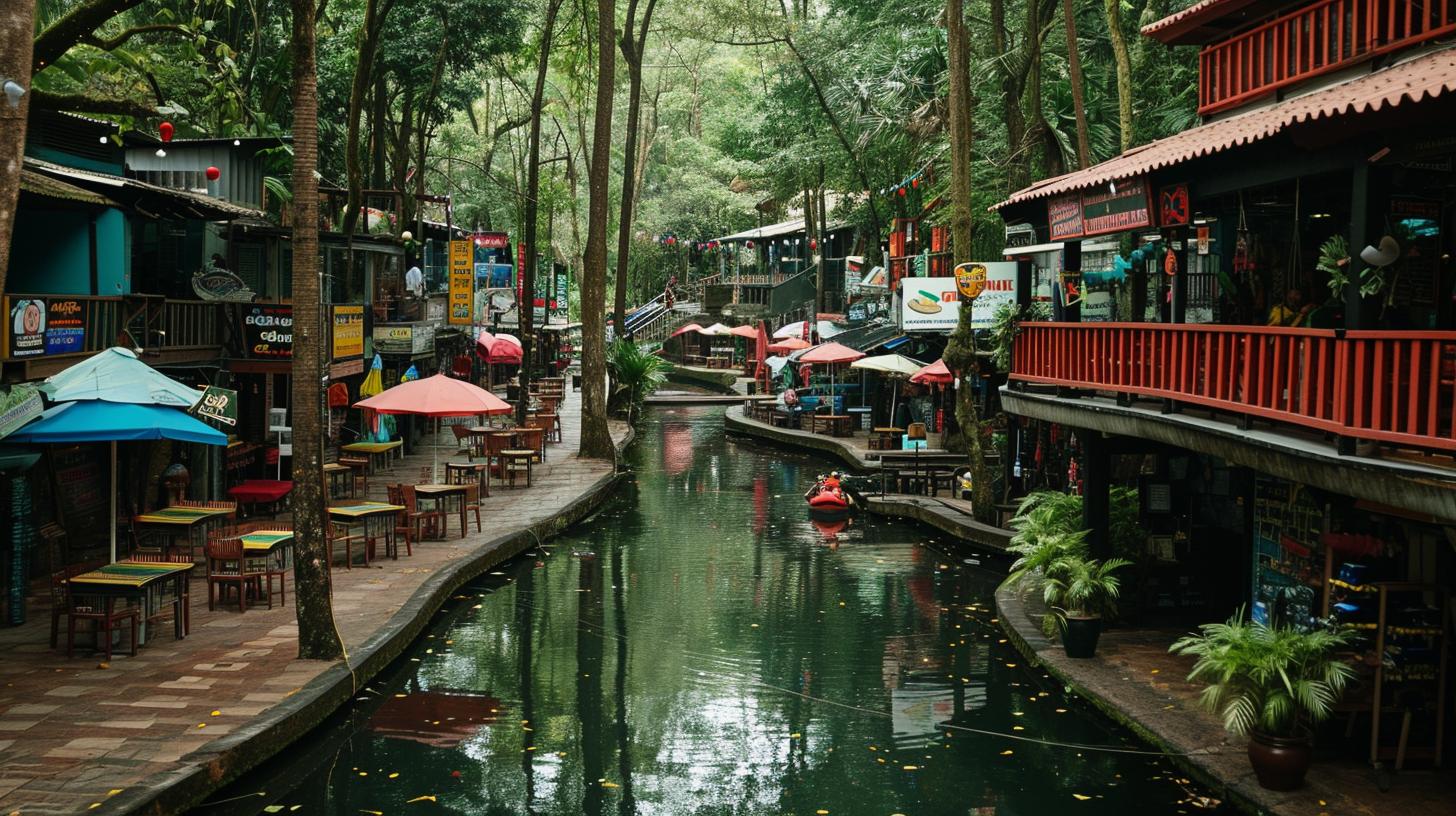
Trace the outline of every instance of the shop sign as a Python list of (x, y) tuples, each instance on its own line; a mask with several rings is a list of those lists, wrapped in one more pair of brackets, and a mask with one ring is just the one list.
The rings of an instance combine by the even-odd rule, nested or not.
[(1206, 256), (1210, 254), (1211, 232), (1210, 226), (1205, 225), (1196, 227), (1196, 236), (1197, 254), (1201, 256)]
[(215, 386), (208, 386), (193, 410), (197, 416), (213, 420), (217, 423), (231, 427), (237, 425), (237, 391), (222, 388)]
[(291, 359), (293, 320), (291, 305), (269, 304), (253, 304), (244, 308), (244, 334), (247, 356), (266, 359)]
[(1010, 248), (1019, 248), (1032, 246), (1037, 243), (1035, 227), (1029, 224), (1013, 224), (1005, 226), (1004, 231), (1005, 247)]
[(42, 356), (45, 352), (46, 305), (43, 299), (33, 298), (7, 299), (8, 311), (6, 352), (9, 359)]
[(427, 324), (397, 324), (374, 327), (373, 339), (376, 350), (382, 353), (414, 355), (431, 352), (434, 346), (434, 327)]
[(337, 305), (332, 307), (332, 359), (339, 360), (362, 356), (364, 349), (364, 307), (360, 305)]
[(473, 295), (474, 275), (473, 252), (471, 241), (450, 241), (450, 253), (448, 315), (448, 322), (453, 325), (470, 325), (473, 321)]
[(77, 353), (84, 350), (85, 328), (85, 301), (67, 298), (53, 298), (48, 301), (47, 316), (45, 330), (45, 353), (49, 355)]
[(1159, 196), (1159, 225), (1163, 227), (1185, 226), (1191, 222), (1191, 207), (1188, 186), (1185, 182), (1161, 188)]
[(975, 301), (986, 288), (987, 278), (987, 270), (984, 264), (974, 263), (965, 263), (957, 266), (954, 270), (958, 293), (961, 299), (968, 301)]
[(507, 233), (501, 232), (485, 232), (475, 234), (475, 245), (485, 249), (505, 249), (509, 247), (509, 238)]
[(569, 280), (569, 274), (566, 269), (562, 269), (559, 274), (555, 274), (555, 268), (553, 264), (552, 268), (555, 279), (555, 298), (552, 308), (553, 314), (564, 315), (568, 314)]
[(947, 332), (955, 329), (958, 323), (960, 305), (954, 279), (949, 277), (907, 277), (901, 279), (901, 328), (905, 331), (924, 331)]
[(1139, 177), (1101, 192), (1088, 194), (1076, 194), (1050, 199), (1047, 203), (1050, 238), (1052, 242), (1125, 231), (1152, 226), (1147, 178)]
[(7, 436), (37, 417), (41, 415), (43, 408), (40, 393), (35, 387), (21, 385), (12, 385), (7, 393), (0, 394), (0, 438)]
[(357, 359), (334, 363), (330, 366), (329, 373), (330, 379), (336, 380), (355, 375), (362, 374), (364, 370), (364, 361), (362, 357)]

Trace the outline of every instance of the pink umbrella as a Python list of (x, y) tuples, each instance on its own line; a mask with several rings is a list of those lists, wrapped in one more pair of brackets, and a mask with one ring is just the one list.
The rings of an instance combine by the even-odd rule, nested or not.
[(728, 333), (741, 338), (754, 339), (758, 338), (758, 330), (752, 327), (746, 326), (737, 326), (730, 329)]
[(523, 349), (519, 340), (508, 334), (495, 335), (487, 351), (487, 361), (492, 364), (521, 364), (523, 356)]
[(795, 351), (810, 348), (811, 344), (796, 337), (778, 341), (767, 346), (767, 351), (778, 353)]
[(669, 339), (691, 332), (702, 333), (703, 328), (700, 324), (694, 323), (690, 323), (681, 327), (672, 333)]
[[(445, 417), (510, 414), (513, 410), (510, 405), (488, 391), (468, 382), (439, 374), (426, 378), (402, 383), (379, 394), (355, 403), (355, 407), (383, 414), (410, 414), (437, 418), (437, 440), (439, 431), (438, 418)], [(437, 449), (435, 455), (437, 472)]]
[(826, 364), (831, 366), (831, 405), (837, 385), (834, 365), (852, 362), (866, 356), (864, 353), (837, 343), (830, 342), (822, 344), (809, 350), (799, 358), (799, 362), (805, 364)]
[(935, 362), (922, 368), (910, 377), (911, 382), (919, 384), (937, 384), (944, 385), (951, 384), (954, 380), (954, 376), (948, 369), (943, 359), (939, 359)]

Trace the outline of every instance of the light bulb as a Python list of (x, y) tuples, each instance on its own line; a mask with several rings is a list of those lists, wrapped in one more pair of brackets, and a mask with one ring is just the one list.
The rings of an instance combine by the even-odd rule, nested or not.
[(110, 139), (106, 136), (102, 136), (98, 138), (100, 144), (107, 144)]
[(26, 89), (13, 79), (6, 79), (0, 88), (2, 88), (11, 108), (18, 109), (22, 98), (26, 93)]
[(240, 139), (234, 139), (233, 144), (233, 146), (237, 147), (241, 145), (241, 143)]
[(155, 155), (160, 158), (165, 158), (167, 154), (165, 150), (159, 147), (156, 151)]

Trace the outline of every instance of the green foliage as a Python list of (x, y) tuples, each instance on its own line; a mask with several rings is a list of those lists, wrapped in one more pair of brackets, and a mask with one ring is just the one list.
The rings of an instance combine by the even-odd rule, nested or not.
[(607, 366), (611, 381), (609, 405), (614, 412), (625, 412), (630, 420), (636, 417), (646, 397), (665, 382), (668, 363), (662, 358), (630, 342), (619, 340), (608, 346)]
[(1114, 558), (1103, 561), (1087, 558), (1084, 554), (1073, 552), (1053, 560), (1044, 570), (1043, 599), (1048, 611), (1043, 618), (1043, 630), (1050, 638), (1067, 617), (1097, 617), (1115, 614), (1120, 585), (1118, 577), (1114, 573), (1129, 564), (1126, 560)]
[(1199, 699), (1204, 708), (1221, 718), (1227, 731), (1241, 736), (1253, 731), (1284, 737), (1299, 736), (1311, 724), (1326, 720), (1355, 671), (1335, 654), (1352, 642), (1352, 632), (1320, 629), (1304, 632), (1288, 626), (1271, 627), (1244, 619), (1243, 609), (1226, 622), (1201, 625), (1199, 634), (1188, 635), (1173, 644), (1170, 652), (1197, 657), (1188, 680), (1207, 684)]
[(1321, 245), (1317, 268), (1329, 276), (1328, 285), (1332, 297), (1342, 297), (1348, 278), (1347, 269), (1350, 258), (1348, 241), (1341, 233), (1332, 236)]
[(1020, 329), (1020, 323), (1024, 321), (1045, 321), (1051, 319), (1051, 307), (1047, 302), (1036, 301), (1024, 308), (1019, 308), (1013, 303), (1005, 303), (998, 307), (993, 316), (991, 328), (988, 332), (992, 349), (992, 360), (998, 371), (1009, 372), (1011, 365), (1011, 353), (1015, 338)]
[[(1017, 546), (1033, 544), (1038, 540), (1076, 534), (1083, 537), (1087, 533), (1082, 529), (1083, 513), (1083, 496), (1057, 491), (1036, 491), (1024, 497), (1010, 526), (1018, 532), (1012, 539), (1012, 552), (1021, 552)], [(1109, 490), (1109, 521), (1108, 538), (1112, 552), (1120, 558), (1135, 562), (1142, 556), (1148, 533), (1140, 523), (1139, 494), (1135, 488), (1113, 485)], [(1054, 559), (1053, 555), (1041, 557), (1038, 567)], [(1017, 567), (1013, 564), (1012, 575), (1016, 575)]]

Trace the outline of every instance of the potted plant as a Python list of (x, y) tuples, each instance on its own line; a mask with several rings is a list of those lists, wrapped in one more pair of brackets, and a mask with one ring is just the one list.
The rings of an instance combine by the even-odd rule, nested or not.
[(1300, 787), (1312, 759), (1311, 726), (1327, 718), (1355, 672), (1335, 654), (1350, 643), (1353, 632), (1324, 629), (1302, 631), (1287, 625), (1269, 626), (1244, 619), (1243, 608), (1225, 623), (1202, 624), (1199, 634), (1188, 635), (1171, 645), (1170, 652), (1197, 657), (1187, 680), (1207, 683), (1199, 701), (1208, 710), (1220, 717), (1229, 733), (1249, 737), (1249, 758), (1261, 786), (1273, 790), (1292, 790)]
[(1092, 658), (1095, 654), (1104, 615), (1113, 614), (1119, 591), (1119, 578), (1113, 573), (1130, 563), (1124, 559), (1112, 558), (1102, 561), (1089, 558), (1083, 553), (1075, 552), (1058, 558), (1046, 567), (1043, 583), (1043, 595), (1048, 611), (1043, 619), (1044, 632), (1050, 637), (1060, 630), (1065, 653), (1071, 658)]

